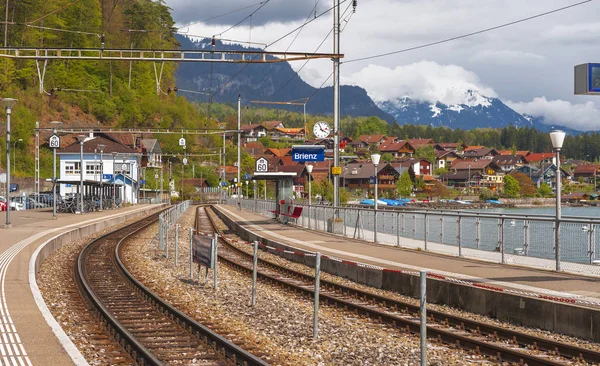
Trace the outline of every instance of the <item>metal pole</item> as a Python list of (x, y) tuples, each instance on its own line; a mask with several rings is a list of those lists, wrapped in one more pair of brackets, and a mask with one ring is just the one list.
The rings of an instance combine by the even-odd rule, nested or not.
[(373, 240), (376, 244), (377, 240), (377, 220), (378, 200), (378, 185), (377, 168), (377, 164), (374, 164), (374, 172), (375, 182), (374, 203), (374, 240)]
[(459, 257), (462, 257), (462, 252), (461, 233), (461, 219), (460, 215), (457, 219), (457, 238), (459, 254), (458, 253)]
[(556, 164), (557, 168), (556, 175), (556, 216), (555, 239), (555, 244), (556, 266), (556, 271), (561, 271), (560, 244), (560, 232), (561, 210), (561, 183), (560, 160), (560, 148), (556, 148)]
[(5, 110), (7, 115), (6, 140), (6, 177), (7, 175), (6, 184), (6, 217), (5, 228), (11, 228), (10, 217), (10, 184), (11, 186), (10, 179), (10, 120), (12, 107), (8, 106), (5, 106)]
[(257, 274), (257, 270), (258, 248), (258, 241), (254, 241), (253, 265), (252, 289), (252, 293), (251, 306), (254, 307), (256, 303), (256, 290)]
[(176, 224), (175, 227), (175, 266), (179, 265), (178, 264), (178, 244), (179, 236), (178, 232), (179, 224)]
[(312, 197), (311, 186), (311, 174), (308, 175), (309, 183), (309, 197), (308, 216), (308, 228), (311, 229), (311, 206), (312, 202), (311, 201)]
[(113, 175), (113, 189), (112, 193), (113, 203), (113, 208), (117, 209), (116, 208), (116, 178), (115, 159), (116, 153), (113, 152), (112, 157), (113, 155), (112, 177)]
[(162, 213), (159, 217), (159, 249), (162, 250), (164, 246), (164, 241), (163, 243), (164, 237), (164, 232), (163, 234), (164, 228), (164, 221)]
[(40, 167), (39, 142), (40, 144), (39, 137), (39, 121), (37, 121), (36, 124), (36, 129), (35, 144), (36, 142), (35, 152), (36, 156), (35, 157), (35, 189), (36, 197), (39, 197), (40, 175)]
[[(57, 199), (56, 192), (56, 180), (57, 182), (56, 175), (56, 148), (54, 148), (53, 151), (53, 214), (52, 218), (55, 219), (57, 218), (56, 213), (56, 203)], [(35, 199), (39, 199), (39, 195), (37, 195)]]
[[(340, 163), (339, 150), (340, 115), (340, 61), (337, 57), (333, 59), (333, 105), (334, 131), (334, 167), (339, 167)], [(336, 55), (340, 53), (340, 0), (334, 0), (333, 19), (333, 51)], [(339, 196), (339, 175), (335, 174), (333, 178), (334, 182), (334, 206), (337, 214), (340, 203)]]
[(190, 237), (190, 242), (189, 240), (190, 246), (190, 266), (189, 264), (190, 272), (190, 278), (193, 279), (193, 230), (195, 229), (191, 228), (189, 229)]
[(427, 251), (428, 243), (428, 216), (426, 212), (424, 215), (424, 250)]
[(316, 255), (315, 266), (315, 279), (314, 302), (314, 306), (313, 329), (313, 337), (318, 339), (318, 318), (319, 302), (320, 280), (320, 269), (321, 253), (317, 251)]
[(426, 287), (427, 271), (420, 271), (420, 339), (421, 359), (420, 366), (427, 366), (427, 341), (426, 339), (427, 335), (426, 312)]
[(218, 234), (214, 233), (214, 243), (213, 248), (214, 246), (213, 267), (214, 289), (217, 289), (218, 285)]
[(241, 200), (240, 196), (241, 190), (239, 186), (241, 183), (240, 174), (241, 176), (241, 95), (238, 95), (238, 126), (237, 157), (237, 185), (236, 189), (237, 195), (237, 202), (238, 210), (241, 211)]
[(166, 230), (166, 238), (165, 240), (166, 244), (165, 246), (166, 250), (166, 259), (170, 258), (169, 257), (169, 233), (171, 218), (170, 211), (167, 211)]

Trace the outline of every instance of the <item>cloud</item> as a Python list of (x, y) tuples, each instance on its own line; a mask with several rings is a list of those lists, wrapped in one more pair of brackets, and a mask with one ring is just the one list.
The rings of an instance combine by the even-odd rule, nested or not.
[(529, 64), (542, 62), (545, 58), (541, 55), (529, 52), (525, 52), (509, 50), (484, 50), (476, 53), (474, 56), (470, 58), (469, 62), (475, 62), (499, 64), (510, 65), (521, 65), (525, 63)]
[(597, 44), (598, 38), (597, 36), (600, 31), (600, 22), (595, 22), (591, 23), (584, 23), (565, 25), (555, 25), (547, 32), (542, 37), (542, 39), (564, 44), (572, 45), (578, 43), (590, 43)]
[(488, 97), (497, 97), (496, 92), (482, 83), (476, 74), (456, 65), (441, 65), (435, 62), (427, 61), (423, 61), (393, 68), (375, 65), (370, 65), (342, 80), (345, 83), (358, 85), (366, 89), (370, 96), (377, 101), (394, 100), (408, 95), (413, 99), (431, 102), (439, 101), (448, 105), (463, 103), (465, 99), (465, 91), (471, 90)]
[(596, 107), (593, 102), (589, 101), (581, 104), (574, 104), (568, 101), (562, 100), (547, 100), (546, 97), (538, 97), (529, 102), (516, 102), (508, 101), (504, 103), (518, 112), (530, 115), (536, 117), (544, 117), (544, 124), (552, 125), (554, 124), (564, 126), (583, 131), (600, 130), (600, 112)]
[[(207, 2), (195, 0), (170, 0), (166, 3), (173, 9), (172, 13), (175, 20), (179, 25), (185, 25), (191, 23), (201, 22), (208, 25), (231, 25), (235, 24), (259, 8), (265, 0), (223, 0)], [(305, 20), (308, 15), (308, 11), (313, 8), (315, 4), (314, 0), (302, 0), (286, 1), (284, 6), (279, 2), (272, 0), (266, 4), (249, 19), (242, 23), (247, 26), (251, 23), (254, 27), (274, 22), (283, 23), (292, 21)], [(318, 14), (329, 7), (319, 3), (317, 10)]]

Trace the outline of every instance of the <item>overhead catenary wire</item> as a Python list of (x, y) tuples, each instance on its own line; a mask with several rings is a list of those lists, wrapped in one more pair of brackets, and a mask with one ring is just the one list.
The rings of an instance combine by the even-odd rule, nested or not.
[(268, 4), (270, 0), (265, 0), (260, 6), (247, 16), (235, 24), (231, 26), (225, 30), (219, 33), (216, 34), (221, 35), (236, 27), (240, 24), (244, 22), (245, 20), (250, 18), (257, 12), (267, 4)]
[(74, 1), (68, 4), (63, 7), (49, 13), (45, 15), (30, 22), (27, 22), (27, 24), (32, 24), (42, 20), (49, 16), (62, 11), (66, 9), (71, 6), (80, 1), (81, 0), (74, 0)]
[(374, 59), (407, 52), (425, 48), (473, 36), (510, 26), (559, 12), (585, 4), (590, 2), (593, 0), (585, 0), (580, 2), (541, 13), (491, 27), (448, 38), (441, 40), (417, 46), (415, 46), (399, 50), (353, 59), (342, 62), (344, 64)]
[[(262, 1), (257, 3), (240, 8), (218, 15), (203, 19), (199, 21), (194, 22), (185, 24), (181, 27), (188, 27), (188, 31), (189, 30), (189, 26), (198, 24), (203, 23), (207, 21), (213, 20), (225, 16), (244, 10), (257, 6), (261, 5), (267, 2), (268, 1)], [(180, 33), (184, 34), (187, 32), (177, 32)]]

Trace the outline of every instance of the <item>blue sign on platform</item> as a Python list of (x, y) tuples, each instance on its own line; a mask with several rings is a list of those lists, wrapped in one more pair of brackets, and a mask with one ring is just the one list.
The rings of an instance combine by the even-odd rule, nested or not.
[(102, 179), (104, 179), (109, 180), (113, 178), (113, 175), (111, 174), (103, 174)]
[(589, 81), (588, 79), (589, 92), (591, 92), (600, 93), (600, 64), (596, 63), (592, 63), (588, 64), (588, 73)]
[(246, 173), (245, 175), (244, 173), (243, 179), (246, 180), (251, 180), (252, 178), (252, 176), (251, 175)]
[(228, 182), (226, 181), (222, 181), (221, 180), (220, 185), (224, 187), (228, 186)]
[(369, 179), (369, 184), (375, 184), (376, 182), (376, 177), (374, 176), (370, 176)]
[(140, 180), (140, 184), (142, 185), (146, 184), (146, 180)]
[(68, 188), (72, 187), (72, 184), (68, 184), (68, 182), (65, 186)]
[(296, 145), (292, 147), (292, 161), (297, 162), (310, 162), (325, 161), (325, 147), (321, 145)]

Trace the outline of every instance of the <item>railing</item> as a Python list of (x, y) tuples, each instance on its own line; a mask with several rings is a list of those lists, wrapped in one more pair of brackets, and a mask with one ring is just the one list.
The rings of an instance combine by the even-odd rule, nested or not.
[[(558, 224), (559, 236), (559, 256), (556, 251), (555, 232), (557, 225), (556, 217), (549, 215), (498, 214), (469, 211), (402, 209), (382, 209), (377, 211), (377, 220), (375, 220), (375, 210), (371, 208), (338, 207), (314, 205), (310, 206), (297, 204), (304, 207), (300, 218), (296, 220), (297, 225), (315, 230), (328, 232), (373, 242), (375, 232), (373, 224), (377, 222), (377, 243), (385, 244), (458, 256), (546, 269), (556, 269), (587, 274), (600, 275), (600, 219), (577, 216), (563, 216)], [(271, 211), (275, 211), (275, 202), (260, 200), (242, 200), (242, 208), (259, 213), (264, 216), (273, 217)], [(236, 206), (237, 200), (228, 200), (227, 204)], [(287, 217), (280, 217), (284, 222)]]

